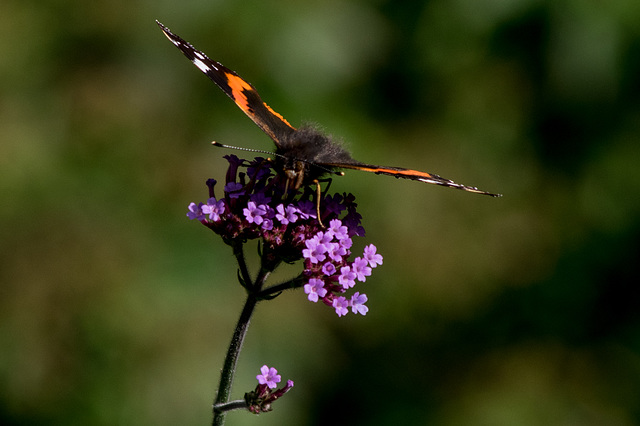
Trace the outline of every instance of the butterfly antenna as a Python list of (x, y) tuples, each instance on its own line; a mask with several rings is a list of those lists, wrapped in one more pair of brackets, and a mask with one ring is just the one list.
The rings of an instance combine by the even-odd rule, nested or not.
[(270, 151), (240, 147), (222, 144), (212, 140), (211, 144), (218, 147), (238, 150), (250, 152), (260, 153), (282, 157), (285, 158), (281, 155)]
[[(284, 159), (288, 158), (283, 155), (269, 151), (264, 150), (241, 147), (233, 146), (219, 143), (215, 141), (211, 141), (211, 145), (223, 148), (239, 150), (249, 152), (261, 153), (275, 156)], [(335, 175), (342, 176), (345, 174), (342, 172), (336, 171), (319, 165), (309, 161), (299, 160), (307, 163), (312, 166), (320, 169), (329, 174), (333, 174)]]

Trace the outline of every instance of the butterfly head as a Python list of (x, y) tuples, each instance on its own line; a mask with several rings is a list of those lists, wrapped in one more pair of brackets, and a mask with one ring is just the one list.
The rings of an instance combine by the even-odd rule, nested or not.
[(305, 182), (305, 177), (309, 174), (305, 171), (308, 169), (308, 165), (301, 161), (297, 160), (290, 161), (290, 159), (286, 159), (288, 163), (293, 163), (282, 168), (287, 182), (287, 186), (292, 189), (297, 191)]

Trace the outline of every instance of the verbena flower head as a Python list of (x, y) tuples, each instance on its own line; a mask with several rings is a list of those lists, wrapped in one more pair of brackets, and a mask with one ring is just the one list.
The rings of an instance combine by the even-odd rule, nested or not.
[(382, 258), (373, 244), (368, 245), (361, 256), (351, 259), (352, 237), (363, 237), (365, 233), (354, 196), (346, 193), (320, 196), (319, 205), (320, 220), (318, 220), (318, 208), (315, 188), (306, 187), (297, 191), (287, 190), (286, 179), (274, 171), (272, 162), (259, 157), (251, 161), (243, 160), (234, 155), (226, 155), (229, 164), (224, 187), (221, 193), (216, 194), (216, 180), (208, 179), (209, 197), (206, 203), (190, 203), (186, 217), (197, 220), (220, 236), (226, 244), (236, 247), (250, 240), (260, 239), (262, 268), (270, 272), (282, 262), (291, 263), (303, 259), (303, 271), (288, 287), (303, 287), (309, 301), (322, 303), (333, 308), (340, 317), (350, 312), (366, 315), (368, 309), (364, 304), (367, 299), (365, 294), (355, 293), (353, 297), (344, 297), (344, 293), (371, 275), (372, 269), (382, 264)]

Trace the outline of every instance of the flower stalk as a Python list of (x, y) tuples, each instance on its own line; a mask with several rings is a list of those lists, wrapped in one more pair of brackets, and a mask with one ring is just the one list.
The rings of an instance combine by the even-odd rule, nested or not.
[(236, 408), (227, 404), (229, 400), (233, 381), (237, 365), (237, 362), (257, 301), (254, 295), (249, 294), (234, 331), (224, 362), (220, 378), (217, 395), (213, 405), (213, 426), (222, 426), (224, 422), (227, 410)]

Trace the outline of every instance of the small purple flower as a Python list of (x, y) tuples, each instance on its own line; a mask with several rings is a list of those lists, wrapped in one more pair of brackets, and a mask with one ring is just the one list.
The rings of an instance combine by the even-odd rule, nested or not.
[(323, 274), (327, 276), (331, 276), (335, 274), (336, 272), (336, 268), (334, 264), (328, 262), (323, 265), (322, 270)]
[(233, 154), (223, 156), (229, 163), (229, 167), (227, 170), (226, 182), (232, 182), (236, 175), (238, 169), (242, 164), (244, 160), (241, 159)]
[(277, 370), (274, 368), (269, 369), (266, 365), (261, 368), (262, 374), (257, 376), (259, 383), (254, 391), (245, 394), (245, 401), (247, 404), (247, 409), (254, 414), (259, 414), (264, 412), (268, 412), (272, 410), (272, 403), (287, 393), (294, 385), (293, 380), (288, 380), (285, 386), (276, 390), (276, 383), (281, 380), (281, 376), (276, 374)]
[(263, 192), (259, 192), (257, 193), (251, 194), (250, 199), (252, 201), (259, 205), (263, 204), (264, 205), (268, 204), (271, 200), (271, 197), (265, 196), (267, 195)]
[(224, 189), (225, 193), (227, 193), (230, 198), (235, 199), (233, 198), (238, 198), (243, 195), (244, 195), (243, 184), (234, 182), (230, 182), (225, 185)]
[(325, 260), (326, 256), (324, 253), (326, 252), (326, 247), (318, 242), (318, 241), (315, 237), (305, 241), (306, 249), (303, 249), (303, 257), (308, 259), (314, 264)]
[(340, 269), (340, 275), (337, 281), (342, 285), (344, 289), (347, 289), (355, 286), (355, 280), (357, 276), (355, 272), (351, 270), (351, 266), (345, 266)]
[(244, 160), (241, 159), (234, 154), (230, 154), (222, 156), (230, 163), (230, 166), (238, 167), (242, 164)]
[(273, 229), (273, 222), (271, 219), (267, 218), (265, 218), (262, 223), (261, 226), (262, 229), (266, 231), (269, 231)]
[(199, 221), (205, 220), (205, 215), (202, 210), (203, 204), (203, 203), (196, 204), (192, 202), (192, 203), (189, 204), (188, 209), (187, 217), (192, 220), (194, 219), (201, 220)]
[(365, 316), (368, 311), (368, 307), (364, 305), (368, 299), (365, 294), (360, 294), (359, 292), (355, 292), (352, 296), (350, 302), (351, 308), (353, 313), (359, 313)]
[(292, 380), (288, 380), (286, 385), (282, 388), (272, 392), (271, 397), (269, 398), (272, 402), (279, 398), (285, 394), (294, 386), (294, 382)]
[(353, 243), (353, 241), (350, 237), (346, 236), (348, 237), (339, 240), (339, 245), (347, 250), (350, 249)]
[(301, 218), (305, 220), (309, 218), (316, 218), (317, 216), (316, 211), (316, 207), (315, 203), (309, 200), (308, 200), (298, 202), (298, 211)]
[(245, 217), (249, 223), (254, 223), (259, 226), (264, 220), (263, 216), (265, 216), (267, 212), (266, 206), (262, 205), (257, 205), (251, 201), (247, 203), (247, 208), (244, 208), (243, 211)]
[(313, 238), (317, 239), (318, 243), (324, 245), (326, 248), (330, 244), (333, 238), (331, 234), (320, 231)]
[(349, 210), (348, 214), (342, 220), (343, 224), (349, 228), (349, 236), (361, 236), (361, 237), (365, 236), (365, 232), (364, 228), (360, 225), (362, 216), (354, 210)]
[(206, 184), (209, 190), (209, 196), (211, 197), (215, 197), (215, 186), (217, 182), (215, 179), (211, 178), (209, 179), (207, 179)]
[(254, 180), (258, 181), (268, 176), (270, 172), (270, 168), (265, 166), (265, 159), (261, 157), (257, 157), (252, 161), (250, 166), (247, 169), (247, 175)]
[(314, 302), (314, 303), (318, 301), (318, 299), (324, 297), (327, 293), (327, 289), (324, 288), (324, 281), (320, 279), (311, 278), (308, 284), (304, 285), (304, 291), (308, 296), (308, 300)]
[(371, 267), (368, 266), (367, 260), (360, 257), (357, 257), (352, 264), (353, 270), (356, 273), (358, 281), (363, 282), (366, 280), (366, 276), (371, 276)]
[(277, 374), (277, 370), (274, 368), (270, 368), (266, 365), (261, 366), (261, 374), (256, 376), (256, 378), (261, 385), (265, 384), (272, 389), (276, 388), (277, 383), (281, 381), (281, 376)]
[(341, 194), (335, 194), (333, 197), (330, 195), (325, 198), (326, 208), (329, 211), (335, 214), (335, 215), (339, 215), (346, 207), (342, 204), (343, 198)]
[(337, 314), (340, 317), (347, 314), (348, 312), (348, 308), (349, 304), (348, 300), (344, 297), (340, 296), (335, 299), (334, 300), (332, 306), (334, 307)]
[(213, 197), (208, 200), (206, 204), (202, 206), (202, 210), (204, 214), (209, 215), (209, 219), (215, 222), (220, 220), (220, 215), (224, 213), (225, 209), (225, 204), (224, 200), (215, 201), (217, 200)]
[(338, 243), (328, 243), (327, 245), (326, 243), (327, 251), (327, 252), (332, 260), (336, 262), (340, 262), (341, 261), (343, 256), (347, 255), (347, 250), (342, 246)]
[(342, 240), (348, 238), (348, 229), (346, 226), (342, 225), (342, 221), (338, 219), (332, 219), (329, 225), (329, 230), (331, 230), (335, 239)]
[(298, 216), (296, 214), (298, 210), (295, 206), (289, 205), (285, 208), (283, 204), (279, 204), (276, 208), (276, 213), (275, 217), (284, 225), (286, 225), (290, 223), (294, 223), (298, 220)]
[(382, 265), (383, 259), (381, 255), (376, 253), (377, 249), (374, 244), (369, 244), (371, 245), (366, 246), (364, 250), (363, 258), (368, 261), (370, 268), (374, 268), (378, 265)]

